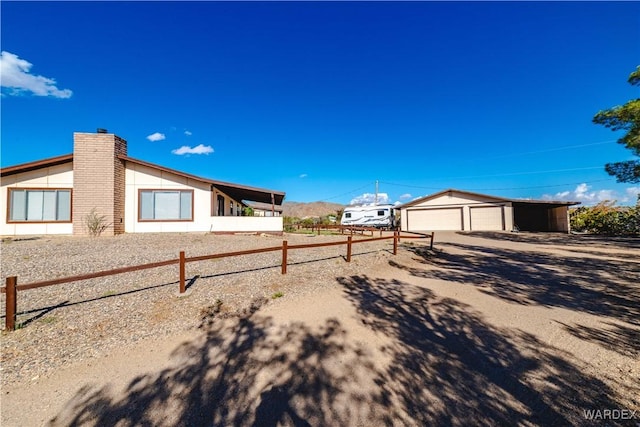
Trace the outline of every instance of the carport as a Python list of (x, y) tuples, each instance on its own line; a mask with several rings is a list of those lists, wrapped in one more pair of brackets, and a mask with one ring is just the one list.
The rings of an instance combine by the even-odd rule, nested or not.
[(514, 200), (512, 201), (514, 220), (514, 229), (522, 231), (559, 232), (569, 232), (569, 227), (568, 206), (578, 204), (578, 202), (550, 202)]

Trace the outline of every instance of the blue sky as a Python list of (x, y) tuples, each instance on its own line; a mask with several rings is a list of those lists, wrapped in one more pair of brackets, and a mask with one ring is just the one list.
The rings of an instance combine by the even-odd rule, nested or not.
[(91, 132), (103, 127), (127, 140), (132, 157), (204, 177), (287, 192), (287, 201), (309, 202), (321, 200), (345, 204), (370, 197), (376, 182), (390, 202), (403, 202), (450, 187), (506, 197), (569, 199), (591, 204), (606, 198), (633, 205), (640, 185), (619, 184), (603, 170), (604, 163), (631, 159), (631, 153), (615, 142), (620, 134), (591, 123), (594, 113), (640, 96), (625, 80), (640, 62), (640, 3), (634, 2), (129, 2), (1, 2), (2, 39), (1, 162), (3, 167), (72, 152), (72, 132)]

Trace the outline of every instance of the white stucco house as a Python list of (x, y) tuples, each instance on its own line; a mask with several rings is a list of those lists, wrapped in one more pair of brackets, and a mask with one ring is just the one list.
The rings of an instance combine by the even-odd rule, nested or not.
[(533, 231), (570, 232), (568, 206), (580, 204), (579, 202), (514, 199), (500, 197), (453, 189), (449, 189), (423, 197), (396, 207), (400, 210), (401, 222), (401, 229), (405, 231), (509, 231)]
[[(105, 219), (106, 228), (102, 235), (151, 232), (206, 232), (219, 233), (258, 232), (281, 234), (283, 229), (283, 219), (275, 213), (279, 212), (286, 193), (278, 191), (213, 180), (193, 175), (129, 157), (126, 140), (102, 130), (96, 133), (74, 133), (74, 153), (0, 169), (2, 223), (0, 227), (0, 236), (61, 234), (65, 235), (88, 235), (87, 216), (93, 210)], [(272, 213), (262, 216), (243, 216), (243, 208), (252, 202), (260, 203), (263, 211)]]

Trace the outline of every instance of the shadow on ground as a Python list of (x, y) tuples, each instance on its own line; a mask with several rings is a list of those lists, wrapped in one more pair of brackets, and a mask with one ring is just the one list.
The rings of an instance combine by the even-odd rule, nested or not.
[(384, 371), (376, 374), (383, 395), (396, 396), (398, 404), (390, 408), (394, 419), (407, 413), (412, 425), (589, 425), (582, 411), (590, 408), (619, 407), (615, 402), (615, 393), (600, 380), (583, 373), (580, 368), (570, 362), (571, 357), (560, 349), (547, 345), (532, 335), (520, 331), (492, 327), (471, 307), (454, 299), (437, 297), (431, 290), (396, 281), (371, 280), (366, 275), (342, 279), (348, 298), (355, 304), (362, 319), (371, 328), (393, 338), (399, 344), (390, 349), (394, 363)]
[[(597, 245), (571, 246), (577, 250), (546, 251), (535, 245), (520, 245), (517, 250), (464, 243), (442, 242), (434, 252), (418, 246), (407, 248), (415, 253), (410, 263), (401, 263), (391, 260), (390, 265), (407, 271), (416, 277), (436, 279), (475, 287), (483, 293), (517, 304), (565, 309), (597, 316), (599, 321), (590, 325), (575, 323), (561, 323), (563, 329), (578, 339), (595, 344), (605, 349), (636, 360), (640, 355), (640, 263), (636, 257), (616, 252), (617, 246), (611, 246), (605, 251), (599, 250)], [(640, 387), (636, 387), (635, 393), (640, 396)], [(624, 247), (633, 239), (626, 239)]]
[(626, 260), (561, 255), (533, 250), (499, 248), (468, 244), (443, 242), (439, 244), (437, 251), (430, 251), (418, 246), (409, 248), (417, 256), (413, 258), (419, 264), (403, 265), (391, 259), (390, 265), (405, 270), (416, 277), (431, 278), (476, 286), (486, 293), (514, 303), (564, 308), (612, 318), (640, 326), (640, 263), (628, 255)]
[(174, 351), (171, 368), (134, 378), (123, 393), (117, 393), (108, 386), (100, 388), (88, 385), (81, 389), (49, 425), (82, 425), (277, 426), (424, 425), (586, 425), (582, 410), (617, 407), (614, 392), (604, 383), (579, 371), (561, 351), (546, 345), (529, 334), (494, 328), (469, 307), (455, 300), (437, 297), (432, 291), (402, 282), (355, 276), (338, 278), (346, 297), (356, 308), (358, 318), (365, 327), (390, 339), (390, 344), (374, 349), (346, 330), (339, 319), (329, 319), (320, 328), (312, 328), (302, 323), (278, 324), (261, 314), (257, 305), (237, 315), (224, 314), (217, 306), (204, 314), (202, 339), (182, 345)]
[(473, 231), (471, 232), (457, 232), (455, 233), (463, 236), (490, 239), (500, 241), (506, 241), (528, 243), (539, 245), (586, 245), (593, 247), (607, 248), (612, 247), (624, 249), (640, 249), (640, 236), (630, 236), (626, 237), (584, 234), (571, 234), (547, 232), (534, 232), (510, 233), (498, 231)]

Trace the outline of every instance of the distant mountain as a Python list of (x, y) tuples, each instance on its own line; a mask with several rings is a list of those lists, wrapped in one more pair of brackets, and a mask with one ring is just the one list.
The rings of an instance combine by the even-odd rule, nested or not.
[(343, 209), (345, 206), (340, 204), (324, 202), (313, 202), (309, 203), (295, 202), (284, 202), (282, 206), (283, 210), (283, 216), (298, 217), (298, 218), (313, 217), (321, 217), (327, 215), (336, 215), (336, 211)]

